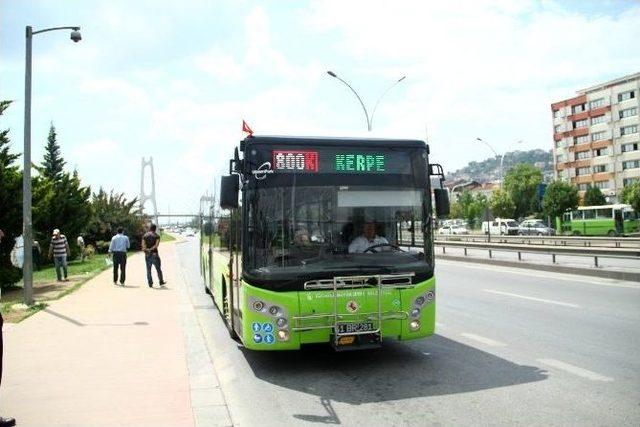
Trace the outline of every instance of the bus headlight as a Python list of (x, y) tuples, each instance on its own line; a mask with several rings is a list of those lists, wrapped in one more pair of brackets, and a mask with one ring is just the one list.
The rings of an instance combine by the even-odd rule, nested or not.
[(265, 305), (264, 302), (258, 300), (253, 302), (253, 308), (254, 310), (259, 312), (263, 310)]
[(277, 334), (280, 341), (287, 341), (289, 338), (289, 332), (285, 330), (279, 330)]
[(276, 323), (279, 328), (284, 328), (287, 324), (287, 319), (282, 317), (281, 317), (276, 320)]
[(409, 327), (411, 331), (416, 331), (420, 329), (420, 321), (416, 319), (414, 319), (409, 323)]
[(269, 313), (274, 316), (276, 316), (279, 312), (280, 310), (278, 306), (271, 306), (269, 309)]
[(413, 308), (410, 313), (411, 317), (415, 317), (413, 318), (419, 317), (420, 313), (420, 309), (418, 308)]

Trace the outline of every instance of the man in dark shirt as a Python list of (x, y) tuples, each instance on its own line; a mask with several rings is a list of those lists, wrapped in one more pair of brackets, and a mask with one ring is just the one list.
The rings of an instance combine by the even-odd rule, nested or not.
[(158, 251), (158, 247), (160, 242), (160, 237), (156, 232), (156, 224), (151, 224), (148, 232), (143, 235), (142, 242), (142, 249), (145, 254), (145, 259), (147, 276), (148, 286), (153, 287), (153, 282), (151, 270), (152, 265), (155, 266), (160, 286), (163, 286), (167, 283), (163, 280), (163, 276), (161, 268), (161, 262)]

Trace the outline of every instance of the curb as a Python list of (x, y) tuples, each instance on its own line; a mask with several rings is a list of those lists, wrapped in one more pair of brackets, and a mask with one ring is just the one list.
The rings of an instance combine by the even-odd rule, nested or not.
[(640, 282), (640, 273), (606, 270), (598, 270), (594, 268), (587, 268), (573, 267), (554, 265), (534, 264), (521, 261), (493, 260), (464, 256), (442, 255), (436, 255), (436, 259), (443, 259), (453, 261), (458, 261), (472, 263), (497, 265), (498, 266), (521, 268), (542, 271), (579, 275), (597, 277), (625, 281)]

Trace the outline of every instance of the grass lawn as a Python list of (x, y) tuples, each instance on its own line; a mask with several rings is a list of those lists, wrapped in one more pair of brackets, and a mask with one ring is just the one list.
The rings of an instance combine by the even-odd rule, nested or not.
[(176, 239), (174, 236), (166, 232), (163, 232), (161, 235), (161, 242), (166, 242), (175, 241)]
[(33, 291), (35, 303), (32, 307), (15, 306), (23, 302), (23, 291), (22, 282), (17, 283), (13, 288), (3, 290), (0, 310), (6, 322), (16, 323), (31, 315), (47, 306), (46, 301), (56, 300), (74, 291), (87, 281), (106, 269), (110, 267), (105, 261), (106, 254), (96, 254), (90, 259), (86, 259), (83, 263), (78, 260), (71, 261), (68, 265), (68, 282), (57, 282), (55, 267), (48, 265), (43, 267), (38, 271), (34, 271), (33, 280)]

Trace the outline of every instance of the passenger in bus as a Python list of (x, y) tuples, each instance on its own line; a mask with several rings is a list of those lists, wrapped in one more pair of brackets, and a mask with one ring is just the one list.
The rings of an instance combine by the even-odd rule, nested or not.
[(303, 228), (296, 230), (294, 237), (294, 244), (298, 246), (309, 246), (311, 241), (310, 238), (309, 234), (307, 230)]
[(376, 225), (374, 221), (368, 220), (363, 227), (363, 234), (352, 241), (348, 248), (348, 253), (363, 253), (369, 248), (373, 246), (379, 245), (388, 244), (388, 240), (384, 237), (377, 235), (376, 230)]

